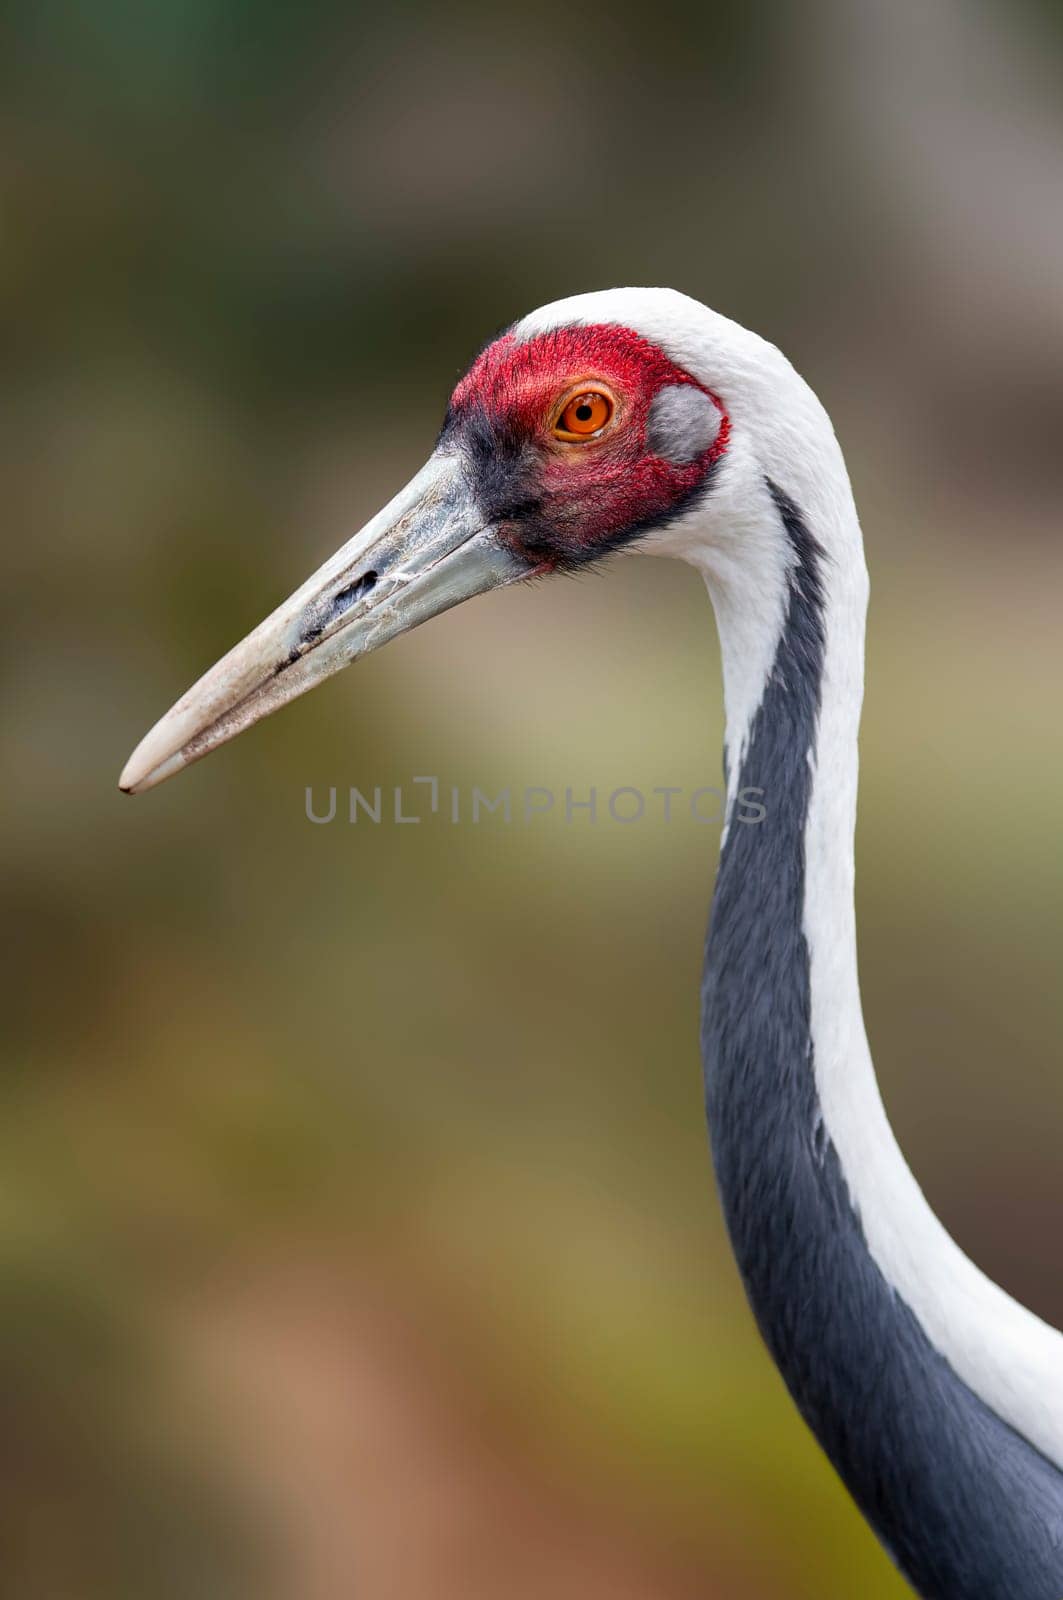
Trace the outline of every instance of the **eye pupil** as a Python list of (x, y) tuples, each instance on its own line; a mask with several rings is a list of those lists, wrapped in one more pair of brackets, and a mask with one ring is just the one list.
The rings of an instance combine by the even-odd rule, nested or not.
[(576, 407), (576, 416), (580, 421), (589, 421), (593, 415), (591, 406), (585, 402)]

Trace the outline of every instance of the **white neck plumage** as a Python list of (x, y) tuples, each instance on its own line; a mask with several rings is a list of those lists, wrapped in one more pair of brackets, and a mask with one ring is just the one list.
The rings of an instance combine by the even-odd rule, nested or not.
[[(858, 982), (854, 896), (854, 840), (867, 583), (860, 530), (845, 467), (831, 433), (817, 453), (817, 474), (795, 490), (784, 481), (778, 485), (800, 507), (810, 532), (823, 550), (824, 645), (818, 721), (804, 841), (804, 933), (808, 949), (813, 1069), (819, 1108), (871, 1255), (890, 1287), (911, 1309), (931, 1344), (984, 1404), (1054, 1463), (1063, 1469), (1063, 1336), (1009, 1297), (966, 1257), (931, 1211), (896, 1142), (881, 1100), (865, 1033)], [(770, 682), (784, 622), (794, 558), (783, 535), (778, 507), (766, 485), (763, 498), (734, 523), (735, 551), (717, 537), (698, 562), (704, 571), (715, 611), (723, 656), (730, 802), (739, 783), (751, 725)], [(748, 560), (751, 539), (761, 546), (756, 562)]]

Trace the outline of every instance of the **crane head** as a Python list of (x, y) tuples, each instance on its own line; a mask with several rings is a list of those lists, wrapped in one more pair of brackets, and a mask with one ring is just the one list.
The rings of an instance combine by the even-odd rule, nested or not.
[[(609, 302), (627, 295), (662, 296), (674, 321), (675, 303), (696, 304), (665, 290), (608, 292), (549, 307), (502, 334), (483, 350), (454, 389), (435, 449), (424, 467), (388, 505), (181, 698), (136, 748), (119, 781), (132, 794), (155, 786), (351, 662), (452, 606), (494, 588), (561, 570), (574, 570), (682, 520), (701, 500), (727, 452), (730, 423), (721, 399), (656, 340), (627, 320), (608, 317)], [(564, 306), (584, 307), (576, 316), (566, 316)]]

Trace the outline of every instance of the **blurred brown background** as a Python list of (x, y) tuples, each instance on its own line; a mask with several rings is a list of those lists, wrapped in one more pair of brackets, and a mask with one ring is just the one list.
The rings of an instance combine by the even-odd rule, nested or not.
[(1060, 424), (1063, 411), (1063, 22), (1054, 3), (890, 0), (544, 8), (250, 4), (250, 0), (47, 1), (8, 12), (0, 37), (5, 555), (5, 1054), (0, 1125), (0, 1593), (21, 1600), (267, 1599), (885, 1600), (906, 1593), (806, 1434), (756, 1339), (722, 1235), (703, 1132), (696, 1010), (700, 947), (719, 834), (689, 823), (311, 827), (304, 786), (389, 785), (434, 772), (446, 785), (616, 787), (719, 782), (720, 692), (711, 612), (695, 575), (665, 562), (619, 562), (599, 581), (545, 585), (480, 601), (400, 642), (148, 798), (129, 802), (114, 787), (124, 757), (179, 692), (402, 484), (429, 451), (451, 381), (487, 334), (533, 305), (586, 287), (669, 282), (759, 330), (784, 347), (834, 414), (861, 504), (874, 580), (858, 861), (867, 1020), (890, 1113), (927, 1194), (977, 1261), (1048, 1318), (1063, 1321), (1060, 1026)]

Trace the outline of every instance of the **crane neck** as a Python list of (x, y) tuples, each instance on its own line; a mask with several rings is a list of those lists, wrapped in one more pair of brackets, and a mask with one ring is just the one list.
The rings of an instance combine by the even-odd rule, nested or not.
[[(959, 1250), (928, 1206), (893, 1137), (875, 1079), (860, 1006), (854, 904), (854, 837), (867, 582), (856, 512), (839, 456), (840, 479), (807, 495), (811, 513), (780, 484), (765, 480), (762, 516), (775, 532), (778, 560), (746, 576), (734, 560), (706, 566), (723, 651), (729, 812), (707, 940), (702, 1029), (707, 1105), (718, 1187), (738, 1266), (758, 1325), (795, 1401), (868, 1519), (919, 1592), (946, 1600), (1063, 1595), (1063, 1339), (988, 1280)], [(751, 823), (732, 801), (750, 788), (762, 790), (763, 820)]]

